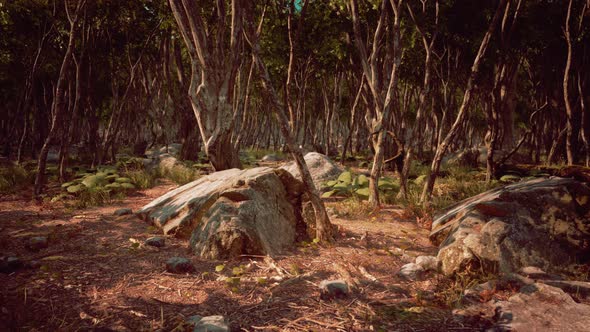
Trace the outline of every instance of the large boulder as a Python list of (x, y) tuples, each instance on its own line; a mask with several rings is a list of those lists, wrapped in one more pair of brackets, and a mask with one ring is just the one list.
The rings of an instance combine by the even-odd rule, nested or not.
[(573, 264), (586, 263), (590, 260), (590, 189), (587, 184), (568, 178), (551, 177), (524, 181), (486, 192), (459, 203), (448, 210), (433, 221), (430, 238), (433, 243), (440, 244), (438, 256), (442, 272), (449, 275), (462, 270), (468, 266), (481, 265), (504, 272), (514, 271), (527, 266), (536, 266), (546, 270), (565, 271)]
[(178, 188), (162, 196), (140, 209), (137, 213), (139, 217), (161, 228), (165, 234), (175, 234), (180, 237), (189, 238), (192, 251), (203, 258), (222, 259), (237, 257), (244, 254), (276, 255), (294, 243), (297, 235), (301, 230), (305, 231), (305, 225), (301, 216), (301, 203), (303, 192), (302, 183), (283, 170), (262, 167), (244, 170), (232, 169), (213, 173)]
[[(343, 170), (325, 155), (315, 152), (310, 152), (303, 156), (313, 179), (316, 188), (321, 189), (326, 181), (333, 180), (337, 178), (341, 174)], [(287, 171), (301, 181), (301, 176), (294, 161), (280, 167)]]
[(489, 317), (493, 326), (489, 331), (587, 331), (590, 324), (590, 305), (575, 302), (572, 297), (560, 289), (540, 283), (532, 283), (523, 287), (515, 294), (506, 300), (500, 301), (491, 301), (484, 303), (475, 304), (464, 309), (454, 310), (455, 318), (459, 320), (479, 320), (483, 317)]

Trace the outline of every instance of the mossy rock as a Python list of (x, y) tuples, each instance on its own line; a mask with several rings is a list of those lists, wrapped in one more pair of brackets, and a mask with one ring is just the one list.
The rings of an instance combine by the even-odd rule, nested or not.
[(84, 188), (81, 184), (76, 184), (78, 185), (73, 185), (66, 188), (67, 192), (74, 194), (81, 192)]
[(127, 190), (135, 189), (135, 186), (133, 184), (129, 183), (122, 183), (121, 182), (120, 187)]
[(130, 178), (122, 177), (118, 177), (120, 178), (116, 178), (115, 182), (120, 183), (132, 183), (132, 180)]

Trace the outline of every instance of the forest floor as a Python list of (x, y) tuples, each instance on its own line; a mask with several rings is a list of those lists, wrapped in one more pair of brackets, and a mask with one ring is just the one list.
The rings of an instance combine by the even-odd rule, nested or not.
[[(396, 275), (402, 265), (413, 261), (417, 255), (433, 255), (437, 250), (428, 241), (428, 231), (402, 209), (389, 206), (368, 217), (350, 218), (333, 217), (332, 221), (338, 225), (340, 236), (334, 245), (320, 246), (313, 243), (300, 244), (284, 255), (273, 259), (261, 257), (247, 257), (232, 261), (208, 261), (198, 259), (189, 254), (187, 241), (167, 236), (165, 248), (156, 248), (143, 245), (144, 240), (154, 235), (155, 229), (132, 215), (116, 217), (112, 213), (119, 208), (137, 209), (175, 187), (173, 183), (163, 180), (154, 188), (138, 191), (122, 200), (105, 206), (76, 210), (55, 204), (37, 203), (22, 194), (0, 198), (0, 247), (3, 254), (11, 253), (25, 262), (36, 261), (38, 266), (21, 269), (11, 274), (0, 274), (0, 330), (47, 331), (51, 330), (132, 331), (144, 330), (179, 331), (188, 330), (186, 318), (193, 315), (224, 315), (235, 331), (415, 331), (468, 330), (479, 329), (488, 324), (485, 320), (463, 321), (452, 314), (452, 301), (457, 295), (449, 281), (435, 274), (428, 275), (421, 281), (407, 281)], [(319, 283), (326, 279), (345, 279), (354, 286), (352, 293), (344, 298), (328, 300), (320, 299)], [(172, 274), (165, 271), (165, 261), (174, 255), (192, 259), (197, 271), (187, 274)], [(24, 247), (28, 238), (39, 235), (49, 236), (49, 247), (38, 252), (30, 252)], [(329, 202), (328, 206), (337, 207), (338, 202)]]

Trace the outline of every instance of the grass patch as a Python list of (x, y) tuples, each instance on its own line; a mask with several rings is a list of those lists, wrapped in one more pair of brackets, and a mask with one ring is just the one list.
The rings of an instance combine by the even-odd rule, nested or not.
[(154, 171), (150, 171), (143, 169), (137, 170), (131, 170), (124, 173), (127, 178), (131, 179), (131, 183), (133, 183), (137, 188), (142, 189), (146, 189), (154, 187), (157, 183), (158, 178), (162, 177), (158, 169), (152, 170)]
[[(495, 180), (489, 183), (485, 182), (485, 170), (465, 168), (463, 167), (450, 167), (442, 171), (447, 175), (437, 177), (434, 188), (430, 205), (427, 210), (421, 208), (420, 200), (428, 172), (419, 175), (413, 180), (408, 180), (407, 187), (407, 199), (403, 200), (405, 206), (412, 209), (417, 216), (421, 216), (429, 214), (433, 211), (444, 209), (460, 201), (498, 187), (502, 184)], [(418, 169), (411, 172), (422, 171), (422, 166)]]
[(181, 164), (176, 165), (169, 169), (164, 169), (160, 168), (159, 173), (160, 171), (161, 175), (180, 185), (184, 185), (197, 179), (202, 175), (198, 169), (191, 168)]
[(355, 196), (346, 199), (342, 201), (334, 203), (332, 206), (334, 213), (339, 217), (351, 218), (364, 217), (368, 216), (372, 211), (373, 209), (367, 200), (363, 200)]
[(20, 189), (24, 187), (32, 185), (34, 181), (34, 172), (30, 172), (24, 167), (20, 165), (10, 165), (12, 166), (4, 167), (0, 168), (0, 193), (10, 193)]

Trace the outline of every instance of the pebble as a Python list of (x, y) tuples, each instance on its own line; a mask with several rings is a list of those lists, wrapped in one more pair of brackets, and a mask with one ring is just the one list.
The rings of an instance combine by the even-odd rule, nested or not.
[(165, 239), (161, 237), (151, 237), (146, 240), (145, 243), (147, 245), (155, 247), (160, 248), (165, 246)]
[(320, 298), (325, 300), (328, 299), (346, 297), (350, 293), (350, 289), (346, 281), (342, 280), (324, 280), (319, 284), (320, 292)]
[(175, 273), (179, 274), (186, 273), (194, 271), (194, 267), (191, 262), (191, 261), (185, 258), (179, 257), (173, 257), (169, 259), (168, 260), (166, 264), (166, 270), (171, 273)]
[(28, 250), (35, 251), (35, 252), (48, 247), (48, 238), (44, 236), (36, 236), (29, 238), (29, 239), (26, 246)]
[(117, 209), (113, 214), (116, 216), (121, 216), (126, 215), (133, 214), (133, 213), (132, 209), (128, 208)]

